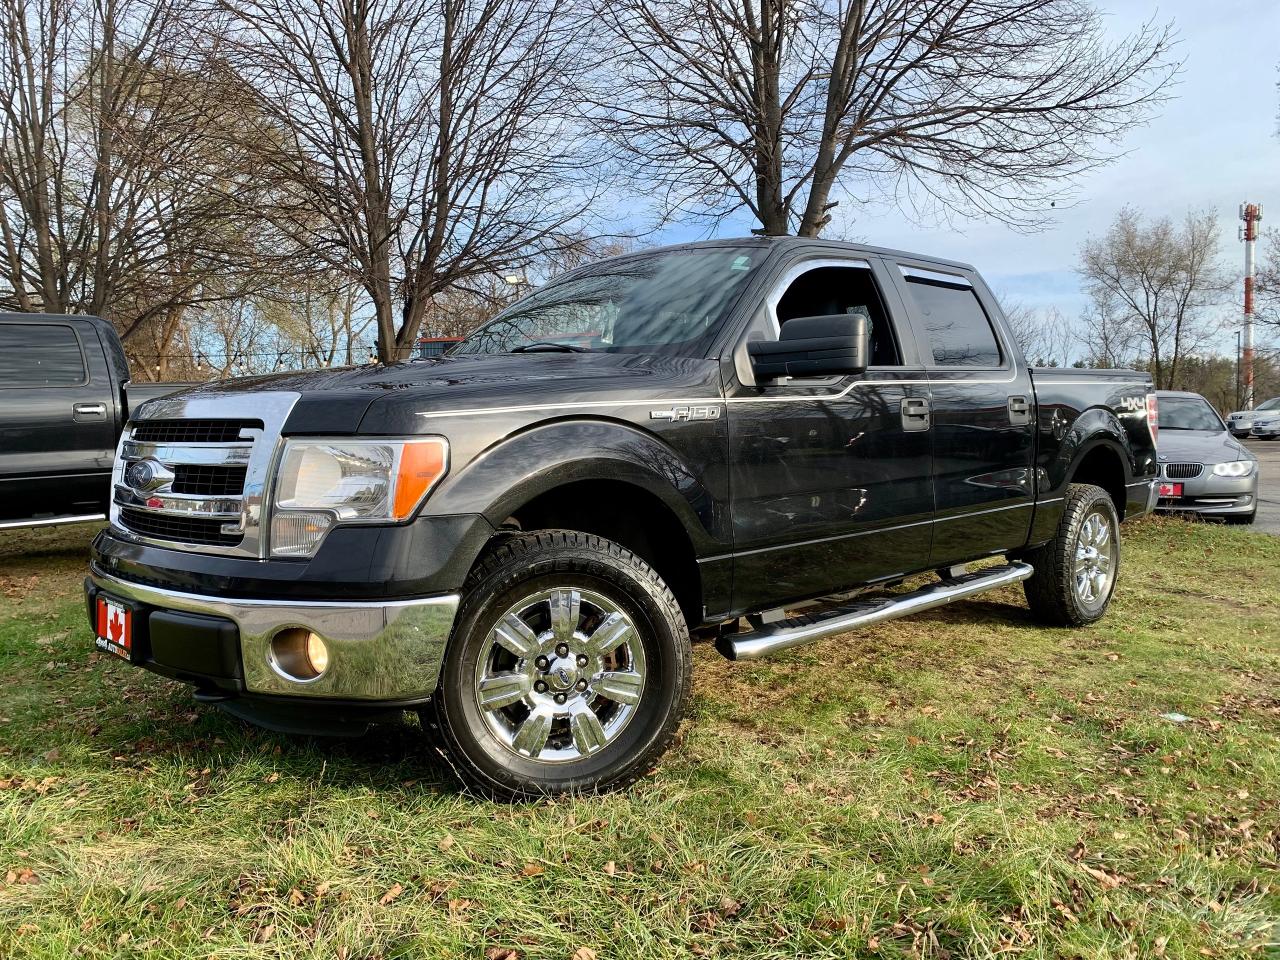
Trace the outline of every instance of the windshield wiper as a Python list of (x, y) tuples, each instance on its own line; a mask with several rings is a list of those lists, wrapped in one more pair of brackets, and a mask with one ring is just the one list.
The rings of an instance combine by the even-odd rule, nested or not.
[(571, 344), (546, 341), (538, 341), (511, 348), (510, 353), (535, 352), (562, 352), (581, 353), (590, 352), (588, 348)]

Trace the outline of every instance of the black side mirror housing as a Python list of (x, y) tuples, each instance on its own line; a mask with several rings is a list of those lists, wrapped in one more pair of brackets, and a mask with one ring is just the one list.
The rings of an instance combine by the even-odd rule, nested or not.
[(858, 313), (793, 318), (783, 323), (779, 341), (749, 341), (746, 346), (756, 377), (767, 379), (789, 376), (802, 377), (860, 374), (869, 366), (870, 338), (867, 316)]

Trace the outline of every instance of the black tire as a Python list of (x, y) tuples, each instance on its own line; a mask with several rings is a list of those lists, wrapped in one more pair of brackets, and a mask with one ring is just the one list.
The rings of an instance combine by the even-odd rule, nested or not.
[[(625, 788), (649, 771), (674, 740), (690, 694), (692, 653), (689, 634), (679, 603), (662, 579), (646, 562), (617, 544), (594, 535), (568, 530), (548, 530), (508, 537), (496, 542), (480, 560), (468, 578), (432, 705), (423, 713), (423, 721), (434, 725), (456, 772), (468, 786), (487, 796), (514, 799)], [(479, 675), (499, 650), (491, 633), (501, 618), (542, 589), (556, 594), (562, 587), (601, 597), (629, 619), (642, 656), (643, 686), (625, 721), (604, 745), (574, 759), (548, 762), (517, 752), (515, 746), (499, 736), (511, 713), (534, 715), (523, 699), (503, 708), (497, 721), (479, 704)], [(510, 670), (544, 678), (538, 698), (546, 708), (547, 680), (557, 683), (555, 673), (539, 673), (530, 665), (535, 658), (512, 655)], [(565, 750), (579, 752), (571, 719), (559, 719), (545, 745), (562, 744)], [(593, 709), (622, 710), (589, 689), (576, 696), (572, 687), (564, 687), (569, 697), (598, 705)], [(579, 667), (584, 684), (590, 667)]]
[[(1063, 513), (1054, 538), (1042, 546), (1027, 552), (1020, 558), (1034, 566), (1034, 575), (1023, 583), (1026, 597), (1034, 618), (1045, 625), (1078, 627), (1095, 622), (1105, 614), (1117, 581), (1121, 556), (1119, 522), (1115, 506), (1108, 493), (1098, 486), (1086, 484), (1070, 484), (1066, 494)], [(1074, 571), (1082, 528), (1087, 518), (1099, 516), (1107, 524), (1112, 548), (1109, 579), (1091, 601), (1081, 596)]]

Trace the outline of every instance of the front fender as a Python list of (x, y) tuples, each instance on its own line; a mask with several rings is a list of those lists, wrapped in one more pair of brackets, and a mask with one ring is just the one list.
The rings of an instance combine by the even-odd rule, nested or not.
[[(724, 550), (731, 538), (727, 498), (707, 487), (708, 463), (700, 471), (680, 453), (654, 435), (622, 422), (600, 419), (577, 419), (538, 425), (495, 443), (452, 474), (427, 502), (432, 514), (481, 514), (496, 526), (540, 494), (570, 483), (599, 479), (630, 484), (655, 495), (674, 512), (688, 533), (697, 557)], [(619, 502), (617, 509), (624, 512), (628, 505)], [(724, 472), (712, 469), (712, 476)]]

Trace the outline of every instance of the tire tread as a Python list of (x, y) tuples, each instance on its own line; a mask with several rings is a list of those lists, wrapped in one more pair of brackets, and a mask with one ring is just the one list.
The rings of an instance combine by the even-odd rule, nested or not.
[[(688, 629), (677, 598), (657, 572), (643, 559), (616, 543), (600, 536), (567, 529), (552, 529), (521, 533), (503, 533), (494, 539), (470, 572), (463, 587), (463, 600), (454, 623), (464, 622), (471, 608), (520, 579), (555, 572), (588, 572), (605, 579), (619, 566), (627, 569), (648, 587), (659, 606), (671, 620), (675, 635), (686, 639), (676, 645), (680, 661), (672, 666), (679, 685), (673, 705), (653, 739), (630, 761), (627, 771), (592, 790), (598, 791), (626, 789), (649, 773), (675, 740), (691, 694), (691, 652)], [(483, 796), (502, 799), (528, 799), (572, 791), (547, 791), (518, 789), (492, 779), (467, 758), (454, 733), (439, 689), (422, 715), (423, 723), (428, 724), (442, 746), (445, 758), (467, 788)], [(583, 571), (584, 564), (598, 569)]]

